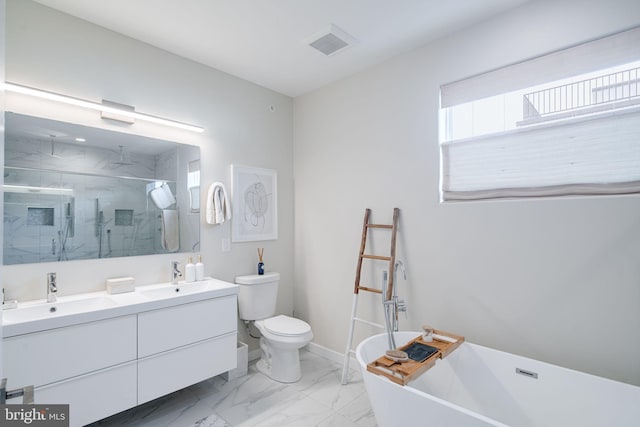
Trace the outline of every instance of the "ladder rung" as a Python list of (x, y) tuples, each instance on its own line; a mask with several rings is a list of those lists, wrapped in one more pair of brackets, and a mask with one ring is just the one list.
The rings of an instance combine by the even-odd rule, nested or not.
[(362, 256), (363, 258), (379, 260), (390, 261), (391, 259), (391, 257), (384, 256), (370, 255), (363, 254)]
[(382, 224), (367, 224), (365, 225), (369, 228), (379, 228), (388, 229), (392, 229), (393, 227), (392, 225)]
[(367, 324), (381, 329), (385, 329), (385, 326), (384, 326), (380, 324), (369, 321), (365, 319), (357, 318), (359, 317), (355, 317), (351, 320)]
[(358, 286), (359, 291), (360, 290), (372, 292), (380, 294), (382, 294), (382, 290), (377, 289), (373, 288), (371, 288), (363, 286)]

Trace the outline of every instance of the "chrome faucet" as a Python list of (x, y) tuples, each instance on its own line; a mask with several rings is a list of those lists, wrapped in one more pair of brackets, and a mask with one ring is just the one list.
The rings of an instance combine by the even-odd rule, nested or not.
[(400, 260), (398, 260), (395, 264), (394, 271), (397, 272), (399, 268), (402, 272), (404, 280), (407, 280), (406, 271), (403, 262)]
[(56, 273), (48, 273), (47, 276), (47, 302), (49, 303), (56, 302), (57, 298), (56, 295), (57, 291), (56, 280)]
[(171, 283), (173, 284), (177, 284), (179, 280), (180, 277), (182, 277), (182, 274), (179, 268), (180, 263), (177, 261), (172, 261), (171, 264)]

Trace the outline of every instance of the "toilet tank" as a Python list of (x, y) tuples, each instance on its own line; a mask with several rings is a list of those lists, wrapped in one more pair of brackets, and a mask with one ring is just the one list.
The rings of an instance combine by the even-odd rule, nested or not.
[(275, 314), (278, 285), (279, 284), (280, 274), (276, 272), (271, 272), (261, 275), (256, 275), (236, 276), (235, 283), (239, 285), (238, 304), (240, 319), (247, 320), (258, 320), (270, 317)]

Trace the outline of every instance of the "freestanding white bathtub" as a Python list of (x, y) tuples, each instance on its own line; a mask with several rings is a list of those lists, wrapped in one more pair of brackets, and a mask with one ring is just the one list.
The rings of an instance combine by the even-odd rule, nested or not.
[[(401, 386), (384, 377), (368, 372), (365, 365), (381, 356), (387, 349), (387, 335), (382, 333), (364, 340), (356, 349), (356, 355), (362, 370), (366, 389), (379, 427), (433, 426), (462, 427), (491, 426), (534, 427), (597, 427), (640, 426), (640, 387), (614, 381), (465, 342), (444, 359), (438, 361), (435, 366), (407, 385)], [(421, 332), (396, 332), (395, 341), (400, 345), (418, 336)], [(517, 370), (527, 371), (520, 374)]]

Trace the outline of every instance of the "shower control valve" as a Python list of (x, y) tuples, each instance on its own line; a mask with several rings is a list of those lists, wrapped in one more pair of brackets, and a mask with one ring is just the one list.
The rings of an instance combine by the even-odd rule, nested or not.
[(405, 316), (405, 318), (408, 318), (407, 313), (407, 305), (405, 301), (403, 300), (397, 300), (396, 307), (398, 312), (404, 312)]

